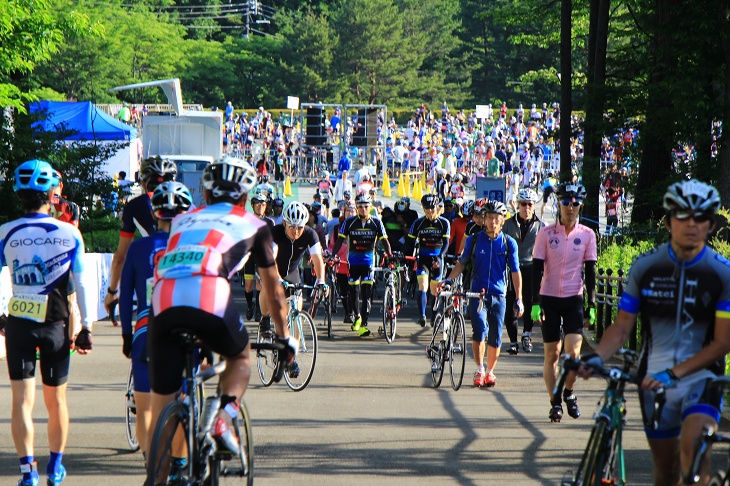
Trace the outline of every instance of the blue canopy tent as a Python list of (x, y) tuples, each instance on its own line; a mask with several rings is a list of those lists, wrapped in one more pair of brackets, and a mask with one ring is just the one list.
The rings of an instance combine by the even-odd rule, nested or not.
[(64, 123), (67, 128), (76, 132), (64, 140), (85, 140), (128, 141), (137, 137), (137, 130), (133, 127), (116, 119), (99, 109), (89, 101), (81, 102), (62, 102), (41, 101), (30, 104), (31, 114), (40, 111), (47, 111), (48, 117), (46, 121), (37, 123), (46, 131), (56, 131), (56, 127)]

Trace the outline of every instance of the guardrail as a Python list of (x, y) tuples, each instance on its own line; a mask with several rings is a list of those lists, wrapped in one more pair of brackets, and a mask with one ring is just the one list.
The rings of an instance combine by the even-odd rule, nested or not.
[[(612, 269), (607, 269), (599, 268), (597, 272), (596, 283), (596, 321), (595, 325), (596, 341), (600, 341), (605, 330), (612, 324), (613, 320), (614, 311), (617, 307), (623, 291), (623, 285), (626, 281), (624, 269), (620, 269), (616, 272)], [(629, 348), (637, 351), (638, 343), (636, 330), (629, 336)]]

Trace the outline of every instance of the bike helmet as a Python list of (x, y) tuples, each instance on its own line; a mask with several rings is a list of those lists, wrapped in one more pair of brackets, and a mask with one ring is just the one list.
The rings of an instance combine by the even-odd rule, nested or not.
[(48, 192), (51, 188), (59, 185), (60, 181), (57, 171), (46, 161), (37, 159), (25, 162), (16, 168), (15, 173), (15, 182), (13, 187), (14, 191), (25, 190), (31, 190), (43, 192)]
[(582, 185), (571, 182), (564, 182), (559, 184), (557, 192), (561, 200), (571, 200), (575, 202), (581, 202), (585, 199), (586, 195), (586, 188)]
[(269, 198), (267, 191), (262, 191), (256, 190), (251, 198), (251, 203), (264, 203), (268, 202), (268, 198)]
[(164, 159), (158, 156), (150, 157), (143, 160), (140, 167), (140, 178), (147, 186), (147, 190), (155, 190), (149, 186), (151, 184), (155, 186), (160, 183), (174, 180), (177, 175), (177, 166), (172, 160)]
[(404, 196), (398, 201), (404, 204), (406, 209), (410, 208), (411, 199), (407, 196)]
[(480, 198), (475, 201), (475, 208), (478, 209), (482, 207), (489, 201), (488, 198)]
[(347, 190), (343, 192), (343, 196), (345, 200), (350, 200), (352, 199), (352, 195), (351, 191)]
[(721, 203), (720, 196), (716, 188), (710, 185), (695, 179), (674, 183), (668, 187), (663, 199), (663, 206), (667, 211), (678, 210), (690, 210), (712, 214), (716, 213)]
[(273, 204), (274, 207), (283, 207), (284, 205), (284, 201), (282, 198), (278, 197), (274, 199)]
[(518, 194), (518, 198), (516, 198), (520, 201), (530, 201), (534, 202), (538, 200), (538, 197), (536, 193), (533, 189), (527, 188), (523, 188), (525, 189), (520, 190)]
[(464, 202), (462, 210), (464, 216), (468, 217), (472, 217), (474, 213), (476, 205), (475, 201), (469, 200)]
[(322, 170), (320, 178), (323, 179), (329, 179), (330, 175), (330, 174), (327, 170), (323, 171)]
[(309, 221), (309, 211), (305, 205), (297, 201), (291, 201), (286, 207), (282, 215), (283, 221), (292, 226), (303, 226)]
[(267, 183), (269, 180), (269, 175), (265, 174), (264, 174), (259, 177), (261, 183)]
[(453, 179), (455, 183), (461, 183), (462, 181), (462, 175), (460, 174), (456, 174)]
[(368, 204), (372, 203), (372, 199), (368, 193), (360, 193), (356, 196), (355, 200), (355, 204), (363, 204), (367, 203)]
[(188, 210), (193, 203), (192, 196), (187, 187), (183, 183), (172, 181), (168, 181), (160, 184), (155, 189), (151, 199), (151, 203), (155, 216), (159, 219), (163, 219), (167, 220), (172, 219), (177, 215)]
[(494, 200), (488, 200), (480, 209), (480, 213), (484, 214), (491, 213), (501, 214), (504, 217), (507, 213), (507, 208), (502, 202)]
[(226, 156), (207, 166), (203, 172), (202, 181), (205, 189), (210, 190), (215, 197), (229, 197), (237, 201), (243, 195), (248, 193), (254, 186), (256, 182), (256, 172), (249, 163), (242, 159)]
[(439, 197), (434, 194), (426, 194), (421, 199), (421, 203), (424, 209), (432, 209), (439, 205), (440, 201)]

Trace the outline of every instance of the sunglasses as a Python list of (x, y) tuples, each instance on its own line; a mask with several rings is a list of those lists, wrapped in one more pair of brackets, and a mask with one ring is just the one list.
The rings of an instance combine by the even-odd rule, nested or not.
[(562, 202), (561, 200), (561, 204), (566, 207), (571, 206), (576, 208), (580, 206), (583, 203), (579, 202), (572, 202), (567, 200), (563, 200)]
[(356, 205), (358, 206), (356, 207), (361, 208), (366, 208), (370, 206), (370, 203), (360, 203)]
[(681, 221), (685, 221), (691, 218), (698, 223), (704, 223), (709, 221), (712, 219), (712, 215), (704, 212), (687, 210), (676, 210), (672, 212), (672, 216), (676, 219)]
[(300, 226), (288, 225), (288, 228), (295, 231), (300, 231), (304, 230), (305, 226)]
[(534, 204), (533, 202), (521, 201), (520, 204), (521, 206), (526, 207), (530, 207), (534, 206)]

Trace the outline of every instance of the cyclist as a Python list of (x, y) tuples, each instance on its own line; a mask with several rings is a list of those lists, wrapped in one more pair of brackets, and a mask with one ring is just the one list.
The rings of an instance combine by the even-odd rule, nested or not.
[[(243, 270), (245, 296), (247, 307), (246, 320), (260, 320), (260, 311), (254, 303), (254, 286), (256, 274), (256, 265), (253, 258), (249, 258), (244, 265)], [(266, 222), (270, 230), (275, 226), (273, 220), (265, 215), (268, 202), (271, 200), (271, 195), (265, 191), (259, 190), (263, 184), (258, 185), (250, 201), (253, 214), (262, 220)], [(260, 285), (257, 285), (257, 289), (260, 293)]]
[(369, 194), (357, 194), (355, 201), (357, 215), (345, 220), (340, 229), (339, 236), (332, 251), (336, 256), (344, 241), (348, 239), (348, 251), (349, 273), (348, 280), (349, 292), (347, 313), (351, 316), (353, 322), (351, 329), (363, 337), (369, 336), (368, 321), (371, 305), (371, 300), (374, 271), (374, 259), (375, 251), (378, 241), (382, 242), (386, 257), (392, 253), (385, 229), (381, 220), (370, 215), (371, 200)]
[[(568, 181), (559, 185), (560, 216), (557, 222), (538, 231), (533, 252), (533, 277), (531, 317), (533, 321), (541, 321), (544, 345), (544, 358), (543, 377), (551, 402), (549, 418), (557, 423), (563, 417), (562, 398), (552, 394), (557, 378), (561, 339), (561, 320), (564, 337), (563, 352), (577, 358), (580, 352), (584, 322), (584, 304), (583, 289), (585, 284), (591, 321), (595, 321), (595, 265), (597, 260), (596, 237), (591, 229), (577, 222), (586, 193), (585, 187)], [(580, 411), (573, 387), (576, 377), (572, 373), (565, 382), (564, 397), (570, 417), (579, 418)], [(582, 276), (585, 267), (585, 283)]]
[(543, 218), (544, 214), (545, 208), (551, 195), (556, 193), (557, 187), (557, 182), (554, 177), (552, 172), (548, 172), (547, 177), (543, 180), (542, 187), (543, 193), (542, 198), (543, 204), (541, 207), (540, 218)]
[(468, 200), (464, 202), (462, 210), (462, 215), (454, 220), (451, 224), (451, 231), (448, 254), (453, 255), (459, 255), (459, 252), (463, 247), (466, 228), (474, 216), (475, 202), (476, 201)]
[[(66, 474), (62, 460), (69, 428), (68, 409), (66, 394), (70, 360), (71, 341), (75, 338), (75, 346), (79, 354), (86, 354), (92, 351), (91, 318), (87, 312), (92, 308), (88, 298), (94, 290), (85, 284), (83, 263), (84, 243), (79, 230), (69, 223), (57, 220), (49, 216), (54, 189), (59, 183), (57, 173), (47, 161), (31, 160), (20, 165), (15, 171), (14, 190), (26, 215), (0, 226), (0, 265), (5, 266), (12, 261), (12, 295), (8, 303), (8, 315), (5, 330), (6, 356), (12, 396), (11, 425), (13, 441), (19, 458), (22, 477), (18, 486), (35, 486), (40, 483), (33, 447), (33, 425), (32, 414), (35, 400), (36, 350), (40, 352), (40, 372), (42, 379), (44, 400), (48, 413), (48, 437), (50, 456), (46, 471), (48, 476), (47, 484), (57, 485), (62, 483)], [(83, 327), (77, 336), (69, 336), (67, 325), (69, 318), (68, 288), (70, 278), (74, 281)]]
[(150, 198), (155, 189), (160, 183), (174, 180), (177, 174), (177, 168), (174, 162), (157, 156), (144, 159), (140, 167), (140, 176), (143, 193), (129, 201), (122, 211), (122, 225), (118, 245), (113, 258), (110, 271), (110, 278), (104, 302), (105, 309), (111, 314), (111, 306), (119, 300), (118, 287), (127, 251), (137, 231), (144, 237), (155, 232), (155, 223), (152, 213)]
[[(152, 194), (151, 202), (154, 216), (156, 220), (158, 231), (151, 235), (132, 242), (128, 250), (129, 257), (125, 261), (121, 276), (119, 310), (123, 342), (123, 354), (132, 361), (132, 372), (134, 379), (136, 415), (136, 431), (138, 440), (144, 455), (150, 420), (150, 391), (147, 361), (147, 328), (149, 309), (155, 263), (163, 256), (167, 244), (171, 221), (175, 216), (188, 210), (193, 203), (189, 190), (182, 183), (170, 181), (161, 183)], [(132, 326), (133, 312), (133, 299), (136, 295), (136, 325)]]
[(348, 303), (349, 293), (348, 277), (349, 273), (349, 268), (347, 258), (347, 248), (342, 244), (337, 254), (332, 253), (339, 232), (339, 228), (346, 219), (356, 216), (356, 207), (354, 202), (349, 202), (347, 205), (342, 207), (343, 214), (339, 219), (339, 223), (338, 227), (334, 229), (329, 241), (328, 248), (329, 251), (327, 257), (335, 258), (339, 256), (339, 263), (336, 270), (336, 279), (337, 289), (341, 299), (343, 307), (346, 313), (344, 323), (353, 324), (353, 316), (348, 313), (349, 307)]
[[(641, 312), (642, 353), (638, 369), (642, 379), (640, 394), (644, 417), (652, 417), (653, 393), (660, 387), (666, 388), (666, 401), (657, 430), (645, 429), (653, 458), (654, 470), (654, 485), (679, 484), (680, 473), (687, 474), (690, 470), (695, 440), (706, 426), (715, 429), (719, 423), (722, 400), (721, 393), (707, 388), (709, 380), (725, 374), (725, 356), (730, 350), (730, 262), (707, 246), (706, 241), (715, 224), (714, 217), (720, 205), (720, 195), (714, 187), (697, 180), (690, 180), (669, 185), (663, 199), (663, 205), (666, 212), (664, 223), (670, 234), (670, 241), (636, 258), (632, 264), (619, 304), (619, 311), (614, 324), (607, 328), (596, 350), (596, 354), (584, 356), (583, 360), (598, 364), (609, 358), (621, 347), (633, 330), (637, 317)], [(701, 484), (706, 484), (710, 477), (710, 453), (701, 468)], [(587, 377), (591, 374), (583, 369), (581, 374)]]
[[(538, 197), (534, 190), (528, 188), (520, 191), (517, 198), (519, 207), (518, 212), (514, 218), (510, 218), (505, 221), (503, 228), (504, 233), (514, 238), (518, 242), (520, 271), (522, 279), (522, 295), (525, 308), (532, 309), (532, 268), (533, 252), (537, 234), (545, 225), (535, 214), (535, 207)], [(507, 303), (505, 320), (510, 341), (509, 355), (518, 355), (517, 333), (518, 329), (518, 317), (513, 313), (512, 308), (516, 298), (514, 288), (509, 288), (507, 295)], [(532, 350), (531, 334), (533, 326), (533, 321), (529, 314), (523, 315), (523, 332), (521, 338), (522, 349), (529, 354)]]
[(450, 235), (450, 221), (438, 215), (443, 203), (436, 194), (427, 194), (422, 197), (421, 202), (426, 216), (418, 218), (412, 225), (406, 240), (405, 254), (413, 256), (416, 242), (419, 242), (417, 269), (417, 280), (419, 288), (418, 308), (420, 316), (418, 322), (421, 327), (426, 327), (426, 310), (430, 280), (430, 292), (435, 296), (438, 283), (443, 278), (444, 266), (443, 256), (447, 252)]
[(276, 197), (273, 202), (273, 213), (271, 218), (275, 224), (279, 224), (283, 221), (283, 217), (284, 201), (281, 197)]
[[(214, 352), (222, 355), (228, 364), (220, 379), (221, 403), (214, 426), (214, 435), (224, 448), (237, 453), (239, 444), (231, 428), (231, 421), (238, 415), (239, 403), (246, 389), (250, 375), (250, 348), (248, 334), (233, 297), (228, 279), (241, 268), (246, 258), (254, 258), (276, 327), (277, 339), (285, 345), (283, 361), (292, 362), (299, 344), (290, 336), (286, 323), (285, 295), (278, 282), (270, 230), (265, 222), (244, 210), (248, 194), (255, 184), (256, 174), (253, 168), (242, 159), (224, 157), (207, 166), (202, 178), (207, 206), (178, 216), (172, 223), (166, 253), (157, 264), (155, 272), (156, 279), (151, 301), (154, 314), (150, 319), (148, 329), (148, 344), (152, 415), (151, 424), (152, 430), (162, 409), (173, 400), (180, 387), (184, 358), (180, 342), (172, 336), (176, 328), (190, 329)], [(184, 467), (184, 462), (176, 461), (176, 467)]]
[(321, 172), (320, 179), (317, 183), (317, 192), (321, 199), (321, 204), (325, 207), (324, 215), (329, 218), (331, 205), (330, 201), (334, 201), (333, 184), (330, 179), (330, 173), (326, 170)]
[[(471, 290), (479, 293), (483, 288), (486, 294), (480, 310), (479, 298), (470, 299), (469, 309), (473, 331), (472, 340), (473, 355), (477, 366), (473, 381), (474, 385), (491, 387), (496, 385), (496, 378), (494, 372), (500, 353), (502, 331), (505, 314), (508, 271), (510, 273), (516, 296), (513, 313), (519, 317), (525, 312), (521, 300), (522, 285), (518, 257), (518, 247), (516, 241), (510, 236), (501, 231), (508, 210), (504, 204), (495, 200), (491, 200), (478, 210), (485, 216), (484, 231), (468, 237), (466, 242), (464, 251), (448, 278), (442, 282), (442, 288), (449, 288), (454, 280), (470, 262), (473, 268)], [(487, 366), (484, 365), (485, 350), (487, 355)]]

